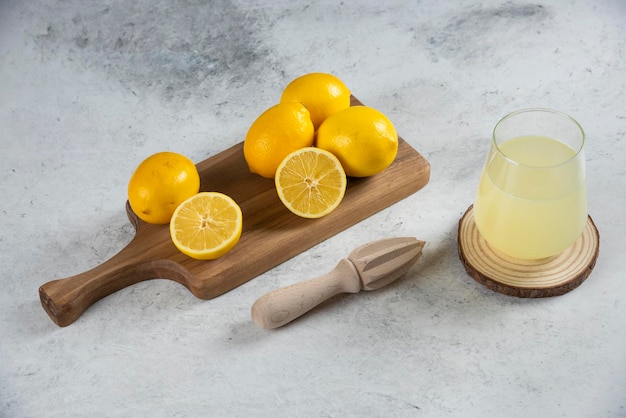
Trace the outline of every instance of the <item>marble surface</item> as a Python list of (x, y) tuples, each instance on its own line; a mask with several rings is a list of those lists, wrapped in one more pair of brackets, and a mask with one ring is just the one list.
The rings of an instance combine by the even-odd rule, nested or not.
[[(0, 416), (5, 417), (249, 417), (626, 417), (626, 224), (626, 148), (626, 4), (623, 0), (479, 1), (296, 1), (279, 0), (151, 1), (7, 0), (0, 2), (0, 231)], [(47, 317), (38, 300), (38, 287), (48, 281), (84, 272), (110, 258), (130, 241), (134, 232), (124, 212), (127, 181), (138, 162), (154, 152), (173, 149), (199, 162), (242, 140), (255, 116), (278, 100), (282, 89), (294, 77), (313, 71), (331, 72), (342, 78), (358, 98), (388, 115), (401, 135), (432, 163), (431, 181), (426, 188), (216, 299), (201, 301), (180, 285), (162, 278), (140, 283), (99, 301), (69, 327), (59, 328)], [(594, 271), (581, 287), (564, 296), (546, 299), (517, 299), (490, 292), (466, 275), (456, 253), (457, 221), (473, 199), (491, 130), (500, 116), (522, 107), (551, 107), (574, 116), (586, 130), (590, 212), (601, 233), (601, 253)], [(338, 297), (286, 327), (271, 331), (258, 329), (250, 318), (250, 306), (259, 296), (275, 288), (326, 273), (355, 246), (377, 238), (409, 235), (428, 241), (422, 258), (403, 279), (382, 290)]]

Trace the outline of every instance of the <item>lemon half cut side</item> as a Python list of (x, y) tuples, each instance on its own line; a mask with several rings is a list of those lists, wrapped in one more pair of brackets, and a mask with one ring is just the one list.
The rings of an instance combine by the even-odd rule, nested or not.
[(280, 199), (287, 208), (296, 215), (306, 218), (319, 218), (332, 212), (340, 203), (344, 197), (347, 185), (347, 178), (340, 161), (330, 152), (314, 147), (307, 147), (292, 152), (282, 161), (277, 170), (275, 178), (276, 189)]
[(237, 203), (227, 195), (217, 192), (201, 192), (184, 201), (176, 208), (170, 223), (170, 235), (175, 246), (183, 253), (192, 258), (203, 260), (211, 260), (222, 256), (232, 249), (238, 242), (242, 232), (243, 219), (241, 210)]

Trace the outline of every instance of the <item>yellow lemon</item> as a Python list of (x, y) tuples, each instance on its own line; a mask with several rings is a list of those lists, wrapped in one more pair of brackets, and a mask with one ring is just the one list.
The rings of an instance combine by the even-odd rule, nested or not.
[(291, 153), (282, 161), (276, 172), (275, 183), (279, 198), (290, 211), (299, 216), (307, 218), (318, 218), (328, 214), (334, 210), (343, 199), (347, 185), (346, 175), (339, 160), (332, 153), (313, 147), (307, 147)]
[(281, 96), (280, 102), (286, 102), (297, 101), (303, 103), (310, 112), (312, 121), (315, 129), (329, 116), (336, 112), (344, 109), (350, 107), (350, 91), (342, 81), (334, 75), (325, 73), (310, 73), (299, 77), (290, 82), (285, 88)]
[(354, 106), (336, 113), (325, 120), (319, 128), (317, 134), (317, 147), (324, 149), (334, 154), (340, 160), (347, 175), (353, 177), (366, 177), (379, 173), (390, 165), (395, 159), (398, 148), (398, 137), (395, 128), (390, 120), (381, 112), (370, 107), (362, 106)]
[(242, 229), (242, 213), (240, 208), (234, 200), (225, 194), (214, 192), (201, 192), (187, 199), (176, 208), (170, 223), (170, 235), (175, 246), (183, 253), (193, 258), (204, 260), (214, 259), (224, 255), (236, 245), (241, 235)]
[(183, 201), (199, 191), (200, 179), (196, 166), (190, 159), (183, 155), (172, 152), (160, 152), (149, 157), (140, 163), (131, 177), (128, 186), (128, 199), (133, 212), (141, 219), (146, 222), (156, 224), (164, 224), (168, 223), (177, 206)]
[(249, 129), (245, 138), (243, 147), (244, 157), (251, 172), (255, 173), (267, 178), (274, 178), (277, 167), (288, 154), (295, 150), (313, 145), (314, 137), (314, 130), (309, 111), (301, 102), (289, 102), (274, 105), (261, 114), (253, 123)]

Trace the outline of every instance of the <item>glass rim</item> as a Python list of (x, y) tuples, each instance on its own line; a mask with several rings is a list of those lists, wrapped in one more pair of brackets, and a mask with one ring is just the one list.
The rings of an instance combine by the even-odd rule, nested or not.
[[(580, 156), (586, 143), (586, 135), (584, 130), (580, 124), (572, 117), (562, 112), (548, 108), (524, 108), (508, 113), (499, 120), (492, 131), (492, 144), (500, 155), (508, 162), (521, 167), (535, 169), (548, 169), (558, 167), (567, 164)], [(528, 165), (515, 160), (502, 151), (496, 140), (496, 132), (499, 126), (506, 120), (519, 114), (528, 113), (531, 112), (541, 112), (554, 114), (563, 117), (571, 122), (573, 122), (580, 132), (582, 137), (580, 145), (578, 149), (574, 149), (575, 153), (574, 155), (556, 164), (543, 166), (538, 166)]]

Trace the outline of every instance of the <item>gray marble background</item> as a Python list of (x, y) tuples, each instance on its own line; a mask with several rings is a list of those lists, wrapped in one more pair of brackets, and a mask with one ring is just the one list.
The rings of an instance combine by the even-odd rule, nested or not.
[[(203, 416), (410, 417), (626, 417), (626, 261), (625, 256), (626, 4), (623, 0), (475, 1), (154, 1), (0, 0), (0, 317), (0, 417), (194, 417)], [(83, 272), (107, 260), (130, 241), (134, 232), (124, 213), (127, 181), (139, 161), (155, 152), (173, 149), (199, 162), (241, 141), (255, 117), (279, 99), (283, 87), (294, 77), (317, 70), (337, 74), (361, 101), (388, 114), (400, 134), (432, 163), (431, 183), (419, 192), (213, 301), (198, 300), (182, 285), (158, 279), (134, 285), (98, 302), (68, 328), (57, 328), (40, 307), (37, 290), (45, 282)], [(552, 107), (574, 116), (587, 131), (589, 207), (602, 236), (601, 254), (593, 274), (579, 289), (557, 299), (523, 300), (492, 293), (467, 277), (457, 257), (456, 230), (459, 217), (471, 203), (493, 125), (505, 114), (522, 107)], [(269, 331), (258, 329), (250, 319), (250, 305), (266, 291), (327, 272), (354, 247), (374, 239), (410, 235), (429, 241), (422, 258), (405, 278), (382, 290), (338, 297), (283, 329)]]

